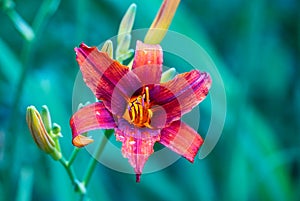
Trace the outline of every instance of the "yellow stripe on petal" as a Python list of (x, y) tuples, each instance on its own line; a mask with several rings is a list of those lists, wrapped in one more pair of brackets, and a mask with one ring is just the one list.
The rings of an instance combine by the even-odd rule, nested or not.
[(168, 29), (175, 14), (177, 8), (180, 2), (180, 0), (164, 0), (152, 24), (149, 31), (148, 31), (144, 40), (145, 43), (150, 44), (159, 44), (162, 40), (164, 37)]

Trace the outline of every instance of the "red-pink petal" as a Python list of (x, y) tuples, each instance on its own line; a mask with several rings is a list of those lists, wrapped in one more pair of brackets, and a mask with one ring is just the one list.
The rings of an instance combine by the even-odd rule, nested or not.
[(160, 139), (160, 135), (159, 134), (160, 130), (152, 130), (148, 128), (142, 129), (144, 128), (138, 128), (125, 122), (125, 120), (121, 120), (121, 123), (119, 120), (118, 130), (117, 128), (115, 134), (117, 140), (122, 142), (122, 153), (125, 158), (128, 158), (129, 162), (134, 169), (136, 174), (137, 182), (139, 182), (140, 175), (142, 174), (142, 170), (145, 164), (149, 157), (154, 151), (153, 149), (154, 143)]
[(89, 47), (82, 43), (79, 48), (75, 48), (76, 55), (76, 59), (80, 67), (80, 69), (83, 75), (83, 78), (87, 85), (92, 91), (98, 99), (106, 98), (106, 96), (111, 94), (117, 82), (129, 71), (128, 67), (124, 66), (117, 62), (111, 59), (107, 54), (108, 53), (101, 52), (95, 47)]
[[(111, 59), (107, 54), (108, 53), (101, 52), (95, 47), (89, 47), (82, 43), (79, 48), (75, 48), (76, 54), (76, 58), (83, 76), (85, 82), (99, 100), (103, 100), (104, 103), (108, 109), (114, 113), (118, 113), (120, 109), (118, 108), (111, 109), (111, 105), (117, 106), (123, 109), (125, 108), (125, 103), (124, 98), (129, 99), (132, 94), (128, 94), (136, 90), (136, 86), (140, 87), (141, 83), (137, 76), (129, 71), (129, 68)], [(112, 96), (114, 93), (114, 98), (112, 101)], [(118, 83), (122, 79), (122, 83)]]
[(181, 116), (189, 112), (203, 100), (207, 95), (211, 85), (211, 79), (208, 73), (202, 73), (196, 70), (178, 75), (172, 80), (165, 83), (161, 83), (160, 85), (155, 85), (150, 88), (150, 98), (154, 105), (158, 105), (162, 107), (167, 115), (167, 119), (166, 122), (167, 124), (173, 121), (178, 120), (182, 117)]
[(141, 41), (137, 41), (136, 43), (136, 47), (134, 61), (132, 68), (132, 69), (142, 82), (144, 84), (156, 84), (160, 82), (162, 72), (163, 54), (162, 47), (161, 49), (160, 45), (155, 45), (145, 44)]
[(97, 102), (92, 104), (91, 104), (82, 108), (75, 113), (70, 120), (70, 124), (72, 131), (72, 142), (75, 146), (80, 147), (84, 146), (92, 142), (92, 139), (89, 138), (82, 135), (80, 135), (91, 130), (100, 129), (108, 129), (115, 128), (116, 124), (113, 117), (111, 113), (107, 110), (102, 102)]
[(163, 129), (162, 128), (161, 134), (160, 143), (169, 148), (173, 151), (181, 155), (187, 159), (191, 162), (193, 162), (196, 155), (199, 149), (203, 142), (203, 140), (201, 137), (195, 130), (179, 120), (180, 121), (174, 121), (170, 126)]

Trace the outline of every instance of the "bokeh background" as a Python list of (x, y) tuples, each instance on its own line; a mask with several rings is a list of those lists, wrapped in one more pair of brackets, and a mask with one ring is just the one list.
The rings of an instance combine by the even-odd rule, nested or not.
[[(187, 0), (181, 2), (170, 29), (190, 37), (205, 49), (213, 59), (224, 81), (227, 99), (227, 111), (225, 127), (217, 145), (209, 156), (192, 164), (182, 158), (164, 170), (142, 176), (141, 184), (134, 183), (135, 176), (117, 172), (99, 164), (88, 187), (89, 200), (173, 200), (300, 200), (300, 81), (299, 77), (300, 33), (300, 2), (296, 0), (265, 0), (241, 1), (201, 0), (197, 1)], [(25, 120), (26, 106), (33, 105), (40, 109), (43, 104), (47, 104), (51, 112), (53, 121), (61, 124), (64, 137), (61, 140), (62, 151), (68, 156), (72, 152), (71, 137), (68, 121), (72, 113), (72, 89), (78, 70), (73, 49), (83, 41), (90, 45), (97, 45), (116, 34), (120, 20), (131, 2), (137, 4), (136, 20), (134, 28), (148, 28), (160, 6), (161, 0), (120, 1), (116, 0), (46, 0), (42, 1), (16, 0), (0, 0), (0, 165), (0, 201), (21, 200), (66, 201), (79, 199), (73, 188), (63, 167), (38, 149), (31, 138)], [(74, 166), (79, 175), (83, 173), (90, 155), (84, 150), (79, 153)], [(210, 122), (204, 115), (203, 122)], [(199, 133), (205, 133), (200, 127)]]

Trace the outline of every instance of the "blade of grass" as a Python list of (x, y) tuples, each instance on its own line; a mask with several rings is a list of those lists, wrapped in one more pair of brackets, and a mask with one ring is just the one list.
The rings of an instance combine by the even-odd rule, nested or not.
[(35, 35), (33, 30), (32, 29), (24, 19), (19, 15), (17, 11), (13, 9), (10, 9), (6, 11), (7, 14), (15, 26), (16, 28), (26, 41), (32, 41), (34, 39)]
[(32, 193), (33, 181), (34, 173), (32, 169), (28, 167), (23, 167), (21, 170), (19, 179), (18, 188), (17, 194), (16, 201), (28, 201), (32, 200)]

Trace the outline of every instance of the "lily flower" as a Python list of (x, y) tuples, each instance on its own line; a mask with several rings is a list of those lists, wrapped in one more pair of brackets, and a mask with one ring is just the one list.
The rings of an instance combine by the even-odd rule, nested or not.
[(114, 129), (117, 140), (122, 142), (122, 155), (128, 159), (136, 174), (136, 181), (139, 182), (145, 162), (154, 151), (153, 149), (154, 143), (158, 142), (184, 157), (192, 163), (194, 158), (203, 142), (201, 136), (191, 127), (181, 121), (181, 117), (192, 110), (196, 106), (207, 96), (211, 83), (211, 79), (208, 73), (202, 72), (195, 70), (175, 76), (175, 78), (169, 81), (161, 83), (163, 56), (163, 52), (160, 45), (155, 45), (145, 44), (140, 41), (137, 41), (135, 54), (132, 68), (127, 67), (112, 59), (104, 52), (99, 51), (96, 47), (89, 47), (82, 43), (79, 48), (75, 48), (76, 58), (83, 76), (84, 81), (94, 94), (99, 101), (86, 106), (77, 111), (70, 119), (70, 124), (72, 131), (72, 143), (79, 148), (92, 142), (92, 139), (82, 134), (95, 129)]

